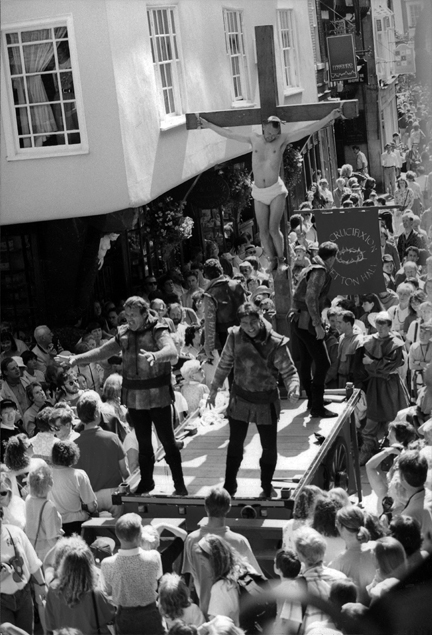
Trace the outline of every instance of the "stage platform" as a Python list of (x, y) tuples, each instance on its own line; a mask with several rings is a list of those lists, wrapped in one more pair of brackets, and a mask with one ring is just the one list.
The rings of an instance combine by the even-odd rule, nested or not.
[[(329, 407), (339, 415), (335, 418), (327, 419), (312, 418), (307, 410), (307, 402), (302, 398), (295, 407), (287, 401), (282, 401), (282, 411), (278, 426), (278, 460), (274, 480), (274, 487), (279, 491), (291, 483), (294, 489), (299, 484), (322, 481), (322, 464), (338, 437), (343, 435), (344, 429), (349, 428), (351, 414), (356, 401), (354, 394), (349, 402), (333, 403)], [(191, 497), (204, 497), (212, 486), (223, 485), (229, 430), (227, 422), (206, 426), (198, 424), (197, 435), (184, 438), (185, 446), (181, 452), (185, 482)], [(235, 498), (257, 498), (261, 490), (259, 462), (261, 448), (256, 425), (250, 424), (244, 448), (244, 459), (238, 475), (238, 490)], [(171, 496), (173, 492), (173, 485), (169, 469), (164, 460), (156, 463), (154, 472), (156, 486), (151, 495), (160, 495)], [(348, 465), (344, 483), (339, 483), (354, 491), (356, 484), (352, 474), (347, 474), (353, 465)], [(351, 452), (348, 429), (344, 449), (349, 460)], [(315, 434), (326, 439), (321, 446)]]

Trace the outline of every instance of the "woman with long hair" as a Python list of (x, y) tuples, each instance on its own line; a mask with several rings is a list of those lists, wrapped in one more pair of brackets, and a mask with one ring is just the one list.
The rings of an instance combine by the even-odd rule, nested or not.
[(375, 575), (376, 566), (374, 557), (370, 549), (364, 549), (364, 545), (369, 542), (370, 538), (369, 532), (365, 526), (365, 519), (363, 510), (353, 504), (352, 506), (339, 509), (336, 515), (336, 526), (341, 537), (345, 543), (345, 551), (329, 564), (329, 566), (342, 572), (356, 583), (359, 591), (358, 601), (364, 604), (369, 604), (370, 600), (366, 589), (367, 585), (371, 583)]
[(237, 582), (240, 576), (248, 572), (248, 566), (242, 559), (240, 555), (229, 543), (219, 536), (214, 534), (208, 534), (204, 539), (203, 549), (208, 555), (214, 582), (211, 590), (208, 611), (209, 620), (219, 615), (230, 617), (236, 626), (239, 626), (240, 609), (239, 602), (239, 590)]
[(165, 573), (160, 580), (158, 590), (158, 604), (159, 610), (165, 622), (165, 625), (168, 631), (176, 620), (180, 619), (186, 624), (190, 624), (198, 627), (202, 625), (205, 621), (204, 615), (198, 606), (191, 601), (189, 589), (180, 576), (175, 573)]
[(52, 580), (48, 590), (46, 608), (46, 615), (47, 629), (49, 633), (61, 627), (77, 628), (87, 635), (109, 635), (110, 632), (107, 625), (113, 621), (115, 613), (115, 608), (102, 591), (98, 588), (93, 556), (87, 544), (81, 538), (73, 537), (74, 543), (73, 549), (66, 551), (58, 569), (57, 577)]
[(295, 500), (293, 512), (293, 516), (286, 524), (283, 529), (283, 549), (294, 549), (294, 540), (293, 536), (294, 532), (305, 524), (310, 526), (313, 521), (315, 506), (319, 497), (324, 496), (324, 492), (318, 487), (314, 485), (306, 485)]
[(312, 528), (319, 532), (326, 542), (326, 549), (324, 563), (326, 566), (345, 550), (345, 544), (338, 531), (336, 524), (336, 516), (337, 512), (343, 505), (336, 500), (329, 498), (319, 498), (316, 503), (312, 524)]

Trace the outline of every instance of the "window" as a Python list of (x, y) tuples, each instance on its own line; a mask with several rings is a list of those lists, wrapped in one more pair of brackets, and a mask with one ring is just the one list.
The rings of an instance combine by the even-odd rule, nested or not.
[(416, 26), (419, 16), (421, 12), (422, 8), (421, 4), (416, 3), (418, 4), (408, 4), (407, 7), (408, 9), (409, 27), (412, 28)]
[(282, 63), (284, 83), (285, 88), (295, 87), (299, 85), (297, 75), (297, 62), (296, 51), (294, 41), (293, 16), (292, 10), (281, 10), (278, 12), (279, 16), (279, 23), (280, 43), (282, 55)]
[(63, 22), (35, 27), (4, 29), (3, 43), (6, 48), (5, 63), (7, 67), (7, 75), (11, 130), (10, 149), (8, 146), (8, 158), (33, 158), (37, 156), (50, 156), (57, 154), (67, 154), (87, 151), (87, 142), (84, 127), (83, 110), (79, 85), (77, 63), (71, 47), (71, 24), (68, 19)]
[(242, 15), (241, 11), (224, 10), (224, 23), (226, 46), (227, 54), (229, 58), (232, 81), (232, 94), (234, 102), (248, 100), (249, 94), (249, 88), (247, 62), (245, 51), (244, 38), (242, 20)]
[(156, 79), (161, 97), (161, 113), (163, 118), (177, 116), (182, 113), (181, 94), (181, 69), (178, 36), (175, 20), (175, 7), (162, 9), (149, 9), (147, 13), (153, 62), (154, 63)]

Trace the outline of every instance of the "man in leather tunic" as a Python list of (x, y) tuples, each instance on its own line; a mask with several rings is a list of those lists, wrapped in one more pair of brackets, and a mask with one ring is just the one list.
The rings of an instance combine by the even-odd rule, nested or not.
[[(312, 259), (312, 263), (301, 272), (299, 281), (293, 297), (293, 308), (291, 314), (291, 330), (294, 359), (298, 367), (301, 382), (308, 398), (308, 406), (313, 417), (336, 417), (336, 413), (324, 407), (324, 391), (326, 374), (330, 366), (329, 357), (324, 340), (325, 332), (321, 320), (321, 312), (332, 282), (331, 271), (335, 261), (339, 246), (331, 242), (325, 242), (320, 245), (317, 256)], [(312, 365), (314, 361), (314, 367), (312, 375)]]
[(154, 489), (153, 471), (155, 460), (151, 438), (152, 423), (155, 425), (156, 431), (165, 451), (165, 459), (171, 469), (176, 495), (187, 495), (187, 490), (184, 483), (180, 452), (175, 442), (171, 416), (171, 405), (173, 401), (173, 394), (171, 384), (171, 362), (177, 361), (177, 350), (165, 324), (149, 314), (149, 304), (140, 296), (132, 296), (125, 303), (125, 312), (127, 324), (119, 326), (115, 337), (97, 348), (82, 354), (73, 356), (66, 360), (73, 366), (77, 364), (102, 361), (122, 351), (123, 369), (122, 402), (127, 406), (132, 424), (135, 430), (139, 446), (139, 466), (142, 478), (135, 493), (147, 493)]

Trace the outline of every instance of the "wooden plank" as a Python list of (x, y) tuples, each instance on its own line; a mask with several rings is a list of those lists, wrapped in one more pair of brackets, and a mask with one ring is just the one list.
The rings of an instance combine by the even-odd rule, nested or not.
[(237, 109), (195, 113), (186, 113), (186, 130), (198, 129), (197, 114), (212, 123), (221, 127), (249, 126), (259, 124), (261, 123), (261, 112), (259, 108), (251, 108), (247, 109)]
[(343, 116), (349, 120), (358, 116), (358, 100), (346, 100), (344, 101), (329, 101), (314, 103), (305, 103), (293, 105), (279, 106), (276, 107), (276, 114), (279, 118), (289, 123), (320, 120), (330, 114), (334, 109), (341, 108)]
[(268, 117), (276, 114), (276, 105), (278, 102), (276, 70), (273, 25), (256, 26), (255, 29), (258, 78), (261, 112), (261, 120), (263, 123), (267, 121)]

